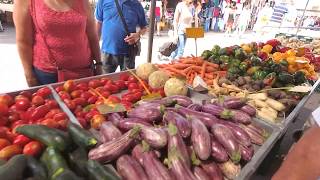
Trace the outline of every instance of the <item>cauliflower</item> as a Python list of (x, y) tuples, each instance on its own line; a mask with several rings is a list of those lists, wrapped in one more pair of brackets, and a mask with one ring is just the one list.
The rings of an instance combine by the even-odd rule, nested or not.
[(148, 80), (150, 74), (157, 70), (157, 69), (153, 64), (149, 63), (146, 63), (139, 65), (136, 70), (136, 72), (137, 76), (144, 80)]
[(166, 73), (162, 71), (156, 71), (151, 74), (150, 75), (148, 80), (150, 87), (155, 89), (160, 88), (162, 88), (165, 84), (168, 79), (169, 81), (169, 75)]
[(164, 90), (166, 96), (178, 95), (182, 95), (186, 96), (188, 91), (188, 87), (187, 89), (185, 82), (179, 79), (175, 78), (171, 78), (165, 83)]

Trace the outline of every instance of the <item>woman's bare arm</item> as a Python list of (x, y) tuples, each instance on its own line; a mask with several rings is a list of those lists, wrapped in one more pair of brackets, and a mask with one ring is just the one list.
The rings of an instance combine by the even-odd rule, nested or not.
[(33, 31), (32, 19), (31, 15), (29, 11), (29, 6), (30, 0), (15, 0), (14, 3), (14, 7), (13, 16), (16, 32), (16, 41), (19, 55), (23, 66), (26, 79), (29, 86), (34, 86), (38, 85), (38, 83), (33, 72), (33, 65), (32, 67), (33, 59), (32, 55), (33, 53), (33, 41), (34, 36)]

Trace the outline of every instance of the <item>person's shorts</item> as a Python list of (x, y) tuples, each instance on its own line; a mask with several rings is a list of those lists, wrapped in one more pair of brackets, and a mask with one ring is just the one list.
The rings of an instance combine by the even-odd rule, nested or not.
[(156, 16), (155, 18), (156, 22), (160, 22), (161, 21), (161, 17), (160, 16)]

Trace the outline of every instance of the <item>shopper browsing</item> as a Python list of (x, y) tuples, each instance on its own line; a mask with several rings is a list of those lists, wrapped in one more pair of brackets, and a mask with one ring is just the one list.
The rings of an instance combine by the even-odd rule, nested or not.
[[(135, 58), (136, 54), (132, 52), (134, 51), (139, 40), (141, 35), (145, 33), (147, 24), (143, 7), (138, 0), (99, 0), (97, 4), (95, 14), (97, 22), (96, 24), (97, 26), (98, 36), (102, 38), (102, 49), (101, 47), (102, 54), (103, 72), (108, 73), (115, 72), (118, 66), (120, 66), (121, 71), (127, 68), (131, 69), (135, 68)], [(137, 31), (136, 29), (137, 27), (141, 28)], [(120, 14), (124, 17), (122, 19)]]
[(186, 35), (186, 28), (190, 27), (192, 26), (193, 16), (194, 9), (193, 2), (192, 0), (185, 0), (177, 4), (174, 16), (174, 28), (175, 34), (178, 39), (178, 44), (177, 42), (178, 47), (177, 50), (172, 53), (171, 56), (172, 59), (177, 59), (183, 56), (187, 38)]
[[(100, 56), (98, 38), (95, 30), (94, 21), (88, 0), (15, 0), (13, 16), (16, 29), (16, 39), (18, 50), (23, 67), (26, 79), (29, 86), (33, 86), (71, 79), (80, 78), (93, 75), (93, 70), (92, 68), (93, 60), (100, 61)], [(101, 73), (101, 68), (98, 64), (98, 73)]]

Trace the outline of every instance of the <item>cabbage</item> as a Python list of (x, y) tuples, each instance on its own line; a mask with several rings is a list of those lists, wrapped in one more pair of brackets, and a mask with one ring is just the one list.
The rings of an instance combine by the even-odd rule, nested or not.
[(166, 96), (178, 95), (182, 95), (186, 96), (188, 91), (188, 89), (184, 81), (181, 80), (176, 78), (171, 78), (165, 83), (164, 90)]
[(136, 70), (136, 72), (137, 76), (144, 80), (148, 80), (150, 74), (157, 70), (157, 69), (153, 64), (149, 63), (146, 63), (139, 65)]
[(149, 77), (148, 81), (151, 88), (155, 89), (162, 88), (165, 84), (168, 79), (169, 81), (169, 75), (166, 73), (162, 71), (156, 71), (152, 73)]

